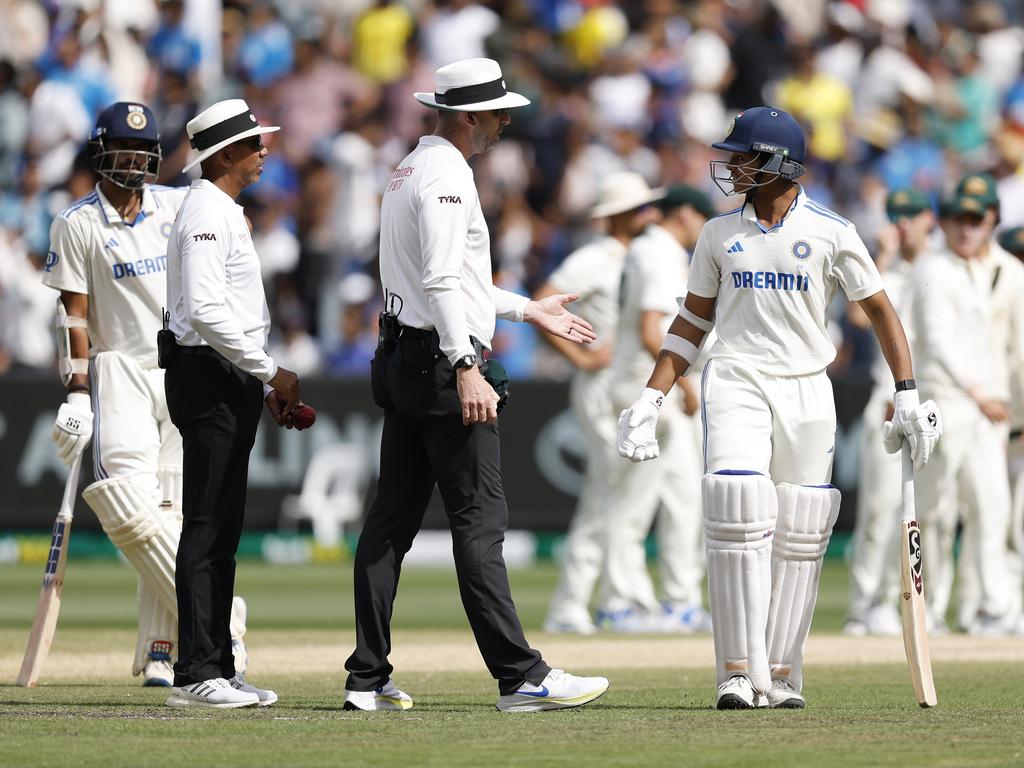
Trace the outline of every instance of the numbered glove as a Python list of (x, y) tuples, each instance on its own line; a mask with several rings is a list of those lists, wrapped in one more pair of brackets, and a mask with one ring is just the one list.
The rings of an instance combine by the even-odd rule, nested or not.
[(637, 462), (655, 458), (659, 455), (659, 448), (656, 436), (656, 427), (661, 405), (665, 395), (657, 389), (645, 388), (640, 398), (628, 409), (621, 412), (618, 422), (617, 433), (617, 448), (620, 455)]
[(942, 418), (936, 403), (930, 399), (920, 404), (917, 390), (904, 390), (896, 393), (894, 400), (894, 414), (892, 420), (883, 424), (882, 439), (886, 451), (891, 454), (899, 452), (904, 440), (908, 441), (915, 468), (919, 469), (927, 463), (942, 433)]
[(71, 466), (84, 451), (92, 437), (92, 429), (93, 417), (89, 395), (84, 393), (70, 393), (67, 398), (67, 402), (60, 406), (52, 433), (60, 458), (67, 466)]

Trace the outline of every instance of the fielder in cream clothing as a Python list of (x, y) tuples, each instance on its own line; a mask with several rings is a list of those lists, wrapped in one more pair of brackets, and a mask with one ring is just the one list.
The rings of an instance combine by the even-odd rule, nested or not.
[(706, 334), (714, 327), (718, 334), (703, 372), (701, 398), (706, 473), (703, 480), (704, 530), (718, 682), (716, 705), (720, 710), (758, 707), (803, 708), (803, 653), (815, 604), (822, 561), (839, 509), (839, 491), (829, 484), (836, 419), (831, 386), (824, 369), (836, 355), (826, 329), (828, 304), (837, 286), (869, 316), (896, 381), (895, 418), (882, 429), (890, 452), (899, 451), (905, 438), (917, 465), (927, 462), (942, 427), (934, 403), (919, 404), (904, 330), (882, 287), (882, 281), (852, 223), (808, 198), (795, 180), (802, 175), (806, 149), (802, 128), (789, 114), (771, 107), (758, 107), (739, 113), (726, 139), (713, 146), (729, 153), (729, 160), (712, 161), (712, 177), (725, 193), (744, 195), (744, 205), (706, 223), (689, 269), (688, 294), (668, 333), (652, 375), (640, 399), (619, 417), (618, 451), (634, 461), (658, 456), (656, 429), (660, 407), (676, 380), (693, 364)]
[(991, 236), (985, 197), (972, 195), (962, 186), (943, 206), (942, 215), (945, 248), (918, 261), (913, 274), (914, 354), (919, 363), (921, 388), (942, 404), (948, 434), (918, 486), (929, 623), (934, 631), (943, 631), (953, 582), (953, 544), (960, 515), (975, 534), (964, 536), (965, 557), (972, 564), (973, 615), (961, 617), (967, 629), (980, 633), (1006, 632), (1011, 628), (1013, 603), (1006, 569), (1011, 500), (1006, 460), (1006, 443), (1009, 417), (1006, 332), (1000, 349), (993, 348), (993, 274), (984, 259)]
[[(857, 513), (853, 539), (853, 552), (850, 564), (850, 591), (844, 632), (853, 635), (899, 635), (902, 626), (897, 602), (899, 590), (899, 526), (901, 499), (901, 461), (898, 455), (889, 454), (877, 436), (877, 428), (892, 416), (894, 383), (888, 364), (879, 349), (871, 369), (874, 388), (862, 415)], [(935, 230), (935, 217), (928, 197), (913, 189), (900, 189), (887, 195), (886, 210), (891, 224), (881, 233), (878, 259), (886, 291), (903, 324), (909, 341), (913, 339), (910, 305), (912, 271), (915, 260), (931, 247), (930, 233)], [(855, 303), (849, 306), (850, 319), (865, 328), (870, 322)]]
[[(101, 180), (93, 193), (76, 201), (52, 222), (49, 253), (42, 282), (61, 291), (58, 313), (62, 373), (70, 394), (58, 414), (53, 434), (64, 462), (72, 464), (92, 439), (95, 481), (82, 493), (104, 529), (138, 573), (138, 636), (132, 670), (148, 686), (171, 686), (177, 643), (177, 607), (174, 578), (174, 563), (181, 526), (181, 437), (168, 416), (164, 387), (164, 372), (157, 367), (156, 333), (161, 323), (161, 308), (165, 305), (168, 237), (186, 191), (147, 183), (158, 174), (161, 160), (158, 129), (152, 112), (145, 105), (120, 101), (102, 110), (88, 144), (90, 159)], [(244, 602), (235, 597), (234, 648), (241, 671), (245, 671)]]
[[(535, 299), (567, 291), (570, 285), (579, 296), (577, 311), (594, 326), (599, 340), (592, 349), (551, 337), (544, 337), (577, 368), (570, 387), (570, 402), (583, 437), (586, 467), (577, 505), (568, 533), (559, 582), (553, 595), (545, 624), (546, 631), (590, 634), (596, 630), (588, 606), (596, 583), (606, 560), (607, 516), (615, 513), (608, 506), (615, 475), (615, 413), (610, 394), (611, 372), (609, 368), (618, 320), (618, 299), (623, 260), (629, 244), (652, 218), (651, 202), (661, 196), (664, 190), (651, 190), (641, 175), (632, 172), (620, 172), (603, 179), (591, 219), (608, 218), (608, 233), (570, 253), (535, 294)], [(616, 611), (598, 616), (598, 624), (616, 631), (653, 631), (652, 620), (659, 618), (642, 610), (650, 606), (616, 606)]]
[[(697, 378), (683, 377), (677, 397), (671, 397), (659, 423), (661, 461), (638, 463), (615, 460), (611, 496), (606, 506), (606, 556), (602, 582), (600, 610), (611, 615), (640, 607), (660, 617), (657, 630), (679, 632), (707, 631), (710, 627), (710, 617), (703, 609), (704, 554), (701, 533), (700, 482), (702, 467)], [(690, 186), (673, 186), (656, 205), (662, 212), (661, 224), (652, 224), (630, 244), (624, 263), (619, 299), (620, 309), (615, 351), (611, 367), (611, 392), (615, 413), (630, 405), (638, 389), (642, 388), (685, 290), (690, 252), (701, 230), (715, 212), (706, 196)], [(645, 563), (645, 540), (657, 512), (658, 561), (663, 601), (659, 606)]]

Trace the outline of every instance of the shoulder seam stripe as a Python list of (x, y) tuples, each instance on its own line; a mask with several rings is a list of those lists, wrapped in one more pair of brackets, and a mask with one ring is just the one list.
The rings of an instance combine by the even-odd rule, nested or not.
[(85, 206), (98, 202), (98, 196), (94, 193), (86, 197), (80, 199), (63, 211), (61, 212), (60, 216), (65, 218), (76, 211)]
[(839, 214), (824, 206), (808, 199), (806, 205), (816, 212), (826, 215), (828, 215), (848, 225), (851, 223)]
[(849, 222), (836, 215), (819, 210), (809, 206), (807, 207), (811, 212), (837, 222), (845, 226), (850, 226)]

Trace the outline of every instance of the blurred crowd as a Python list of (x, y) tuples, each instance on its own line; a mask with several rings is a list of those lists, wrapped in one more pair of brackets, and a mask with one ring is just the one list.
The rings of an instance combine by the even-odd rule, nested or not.
[[(241, 95), (263, 123), (278, 125), (262, 179), (245, 196), (274, 319), (273, 357), (302, 376), (365, 376), (376, 339), (376, 318), (381, 302), (376, 263), (379, 196), (397, 161), (432, 127), (434, 113), (412, 100), (413, 91), (432, 91), (435, 68), (458, 59), (485, 55), (500, 60), (510, 89), (526, 94), (533, 104), (517, 112), (494, 151), (473, 161), (483, 208), (489, 222), (496, 283), (525, 294), (537, 288), (568, 253), (599, 233), (589, 214), (599, 179), (618, 169), (640, 172), (652, 186), (683, 182), (706, 190), (722, 211), (736, 206), (710, 186), (708, 144), (723, 137), (733, 114), (769, 102), (795, 114), (810, 135), (808, 174), (802, 181), (812, 196), (855, 222), (869, 247), (885, 236), (887, 190), (914, 187), (937, 201), (965, 172), (988, 171), (997, 179), (1005, 230), (1024, 224), (1024, 31), (1018, 2), (938, 0), (640, 0), (614, 3), (607, 0), (186, 0), (0, 0), (0, 284), (0, 375), (23, 375), (53, 368), (52, 318), (55, 293), (41, 285), (51, 219), (95, 183), (84, 148), (99, 109), (117, 99), (140, 100), (152, 107), (160, 123), (163, 157), (160, 184), (186, 185), (187, 121), (215, 100)], [(501, 324), (494, 348), (513, 376), (566, 377), (571, 371), (526, 325)], [(834, 326), (843, 341), (834, 373), (867, 376), (874, 347), (838, 304)]]

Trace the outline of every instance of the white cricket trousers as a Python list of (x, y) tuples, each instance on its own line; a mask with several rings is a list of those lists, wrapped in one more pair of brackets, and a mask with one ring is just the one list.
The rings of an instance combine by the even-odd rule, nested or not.
[(94, 466), (97, 480), (113, 477), (133, 476), (142, 491), (158, 494), (157, 466), (162, 465), (182, 465), (182, 443), (180, 434), (169, 419), (164, 388), (164, 371), (158, 368), (143, 369), (132, 359), (117, 352), (101, 352), (91, 360), (90, 375), (94, 416), (93, 449)]
[(950, 600), (954, 574), (953, 547), (958, 522), (962, 513), (964, 525), (975, 530), (977, 535), (964, 535), (963, 544), (971, 548), (970, 558), (977, 564), (978, 612), (993, 618), (1002, 617), (1010, 610), (1012, 603), (1006, 569), (1007, 547), (1011, 505), (1004, 426), (991, 423), (973, 401), (957, 393), (946, 390), (929, 391), (925, 385), (922, 390), (938, 403), (943, 416), (943, 434), (929, 462), (916, 476), (917, 511), (921, 529), (924, 564), (925, 592), (930, 620), (938, 624), (944, 621)]
[(891, 604), (895, 609), (899, 591), (899, 522), (901, 518), (901, 455), (886, 452), (881, 437), (882, 426), (893, 394), (891, 387), (876, 386), (863, 412), (860, 442), (860, 465), (856, 521), (853, 535), (848, 613), (848, 619), (863, 621), (869, 608), (878, 604)]
[(710, 360), (704, 370), (701, 383), (705, 473), (712, 473), (724, 470), (745, 470), (757, 472), (770, 478), (774, 484), (819, 485), (829, 483), (831, 476), (836, 425), (835, 408), (831, 383), (824, 371), (804, 376), (782, 377), (767, 375), (734, 358), (717, 357)]
[(586, 466), (582, 487), (566, 539), (560, 576), (549, 609), (549, 618), (557, 621), (590, 623), (589, 604), (603, 564), (605, 552), (604, 537), (605, 509), (610, 494), (613, 463), (620, 459), (615, 446), (617, 413), (613, 408), (610, 391), (610, 371), (605, 369), (596, 373), (578, 372), (570, 385), (570, 402), (584, 439)]

